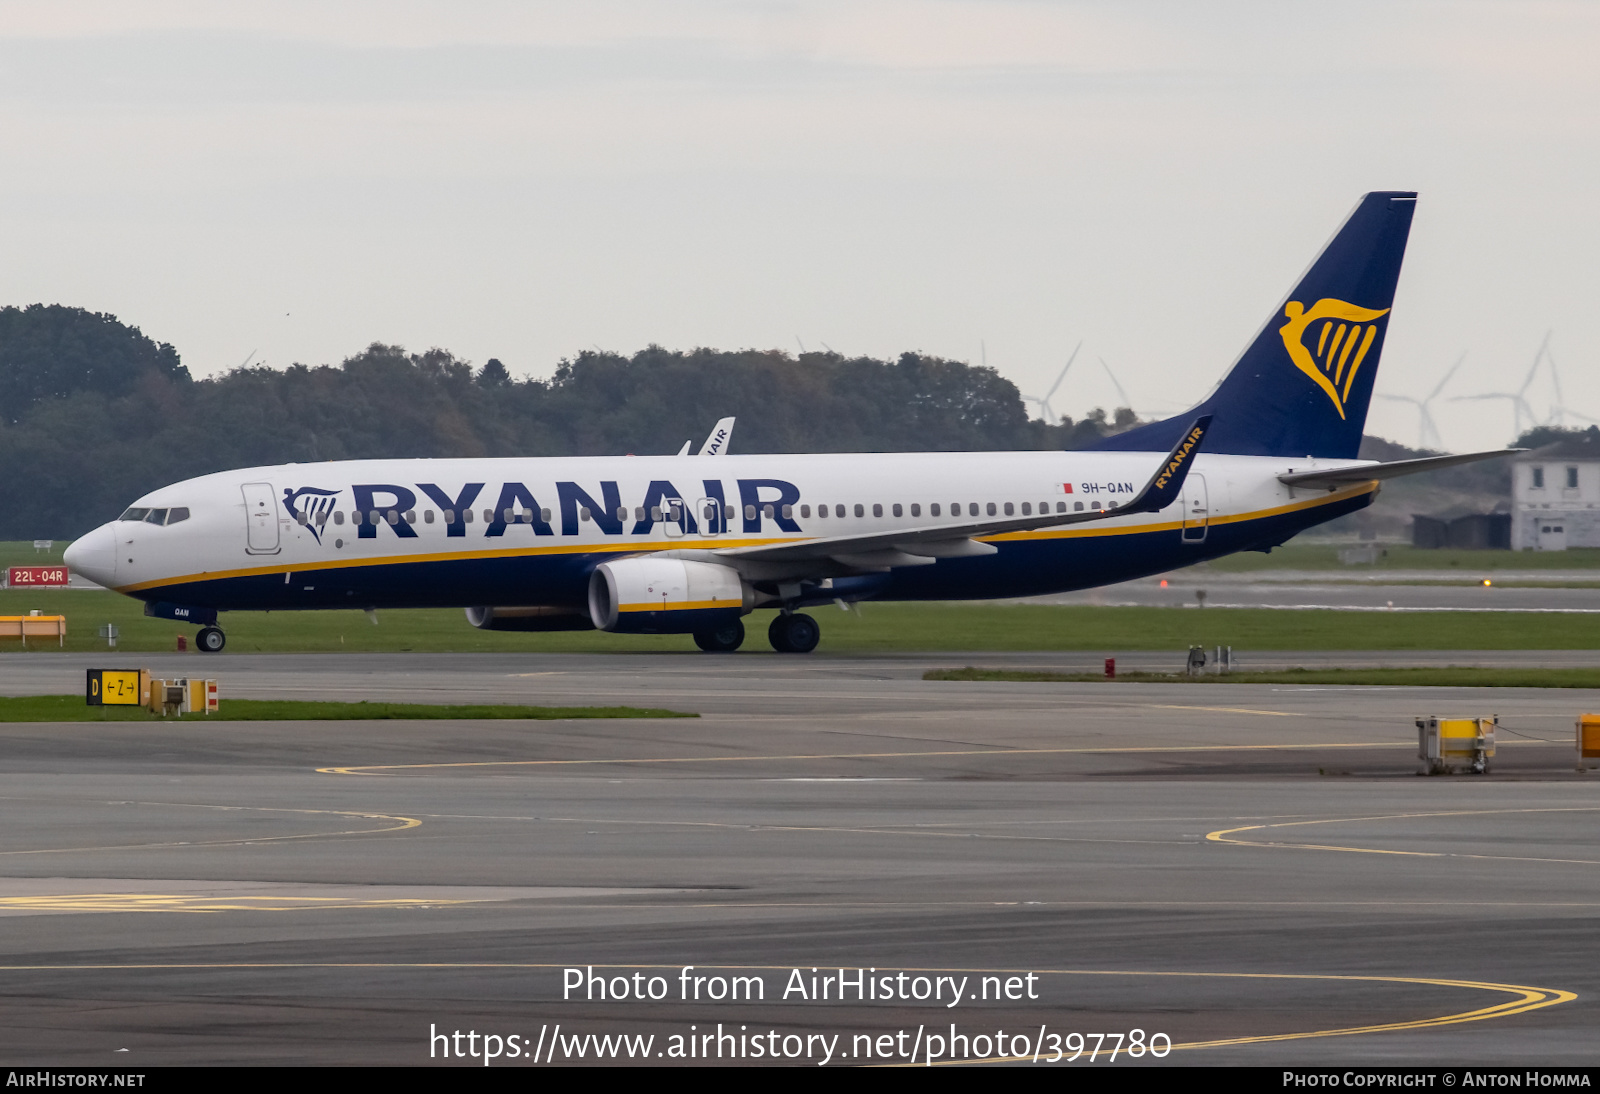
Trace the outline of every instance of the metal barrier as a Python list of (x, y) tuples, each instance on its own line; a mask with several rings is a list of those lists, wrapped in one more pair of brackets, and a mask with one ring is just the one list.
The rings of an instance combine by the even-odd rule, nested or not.
[(65, 615), (47, 615), (32, 613), (25, 616), (0, 616), (0, 638), (9, 637), (19, 637), (25, 649), (27, 637), (58, 637), (58, 644), (63, 648), (67, 622)]

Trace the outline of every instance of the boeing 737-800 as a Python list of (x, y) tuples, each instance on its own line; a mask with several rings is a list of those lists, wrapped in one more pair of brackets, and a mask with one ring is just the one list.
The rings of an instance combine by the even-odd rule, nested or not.
[(1367, 506), (1385, 478), (1501, 455), (1502, 451), (1384, 463), (1356, 459), (1416, 200), (1413, 192), (1368, 193), (1212, 393), (1189, 413), (1109, 437), (1092, 450), (800, 455), (727, 454), (727, 419), (715, 430), (714, 461), (699, 456), (370, 460), (261, 467), (202, 476), (153, 491), (67, 549), (68, 566), (102, 584), (146, 601), (145, 614), (199, 624), (198, 648), (215, 653), (225, 645), (217, 614), (224, 611), (459, 606), (482, 629), (691, 633), (702, 650), (733, 651), (744, 641), (743, 617), (756, 608), (777, 608), (768, 636), (779, 652), (807, 652), (817, 645), (820, 628), (801, 608), (831, 602), (1022, 597), (1102, 585), (1157, 573), (1241, 550), (1269, 550), (1304, 529)]

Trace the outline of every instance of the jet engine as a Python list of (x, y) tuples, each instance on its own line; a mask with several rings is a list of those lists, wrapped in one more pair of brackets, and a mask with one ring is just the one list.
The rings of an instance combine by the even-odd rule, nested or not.
[(596, 628), (617, 633), (692, 633), (708, 631), (748, 613), (754, 605), (755, 592), (733, 568), (712, 563), (645, 556), (603, 563), (591, 575), (588, 596), (590, 618)]

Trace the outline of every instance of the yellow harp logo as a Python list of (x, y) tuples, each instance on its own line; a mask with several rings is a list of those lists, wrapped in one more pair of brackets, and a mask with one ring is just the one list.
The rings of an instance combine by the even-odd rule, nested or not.
[[(1291, 359), (1297, 368), (1310, 378), (1327, 394), (1342, 418), (1354, 378), (1377, 335), (1376, 321), (1391, 309), (1372, 310), (1334, 299), (1320, 299), (1308, 309), (1300, 302), (1290, 301), (1284, 309), (1288, 322), (1278, 330)], [(1305, 345), (1308, 330), (1315, 339), (1315, 351)]]

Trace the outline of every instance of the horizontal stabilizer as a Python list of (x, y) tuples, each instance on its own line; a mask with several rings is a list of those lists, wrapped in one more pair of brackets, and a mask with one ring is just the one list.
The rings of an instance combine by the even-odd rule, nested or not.
[(1370, 463), (1334, 469), (1288, 472), (1278, 475), (1279, 481), (1296, 488), (1327, 487), (1331, 489), (1340, 486), (1394, 478), (1517, 454), (1528, 450), (1512, 448), (1465, 454), (1420, 458), (1382, 463)]

